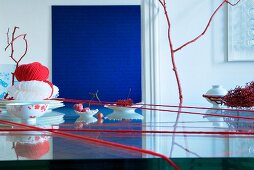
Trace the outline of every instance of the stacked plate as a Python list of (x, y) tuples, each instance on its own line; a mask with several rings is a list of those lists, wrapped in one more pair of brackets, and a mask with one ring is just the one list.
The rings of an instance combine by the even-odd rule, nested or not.
[(34, 101), (29, 101), (13, 100), (0, 100), (0, 113), (8, 112), (7, 111), (7, 107), (5, 106), (10, 105), (17, 104), (24, 105), (33, 104), (31, 105), (38, 104), (48, 104), (48, 111), (52, 111), (52, 110), (57, 108), (64, 107), (64, 103), (63, 105), (62, 101), (54, 100), (50, 100)]

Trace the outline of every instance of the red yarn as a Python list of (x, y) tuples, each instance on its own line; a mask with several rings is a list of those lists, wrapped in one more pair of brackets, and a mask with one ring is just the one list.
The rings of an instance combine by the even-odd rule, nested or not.
[(16, 143), (15, 148), (15, 149), (17, 156), (25, 157), (26, 158), (31, 159), (35, 159), (35, 160), (40, 158), (47, 153), (48, 153), (50, 146), (49, 142), (47, 141), (43, 141), (45, 142), (40, 142), (36, 144), (22, 143)]
[(34, 62), (29, 64), (24, 64), (17, 67), (14, 73), (15, 76), (18, 81), (32, 81), (30, 80), (44, 81), (48, 79), (49, 75), (49, 69), (38, 62)]
[(46, 81), (42, 81), (48, 84), (51, 88), (51, 93), (49, 97), (46, 99), (50, 99), (52, 96), (54, 92), (54, 88), (52, 83), (50, 81), (44, 80)]

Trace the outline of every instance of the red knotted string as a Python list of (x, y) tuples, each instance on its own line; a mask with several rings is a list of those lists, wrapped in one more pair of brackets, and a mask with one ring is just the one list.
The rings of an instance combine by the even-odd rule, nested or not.
[[(84, 136), (82, 136), (74, 134), (65, 133), (54, 129), (55, 130), (48, 130), (49, 132), (66, 137), (67, 138), (78, 139), (82, 141), (86, 141), (95, 143), (103, 145), (110, 146), (123, 149), (130, 150), (135, 152), (149, 154), (155, 156), (157, 156), (163, 159), (169, 163), (175, 170), (180, 170), (180, 169), (171, 159), (164, 155), (156, 152), (131, 146), (126, 145), (113, 142), (103, 141), (105, 140), (96, 139)], [(5, 120), (0, 120), (1, 123), (13, 125), (22, 127), (29, 128), (32, 130), (43, 130), (47, 131), (45, 129), (33, 126), (23, 124), (12, 122)]]
[[(196, 112), (186, 111), (180, 111), (180, 112), (176, 110), (163, 109), (151, 108), (147, 108), (133, 105), (131, 106), (119, 106), (122, 107), (127, 108), (131, 108), (143, 110), (154, 111), (166, 112), (171, 113), (175, 113), (180, 114), (178, 113), (184, 114), (199, 115), (206, 116), (210, 116), (224, 118), (244, 119), (249, 120), (254, 120), (254, 117), (242, 116), (236, 116), (227, 114), (209, 113)], [(59, 98), (57, 99), (53, 99), (55, 100), (64, 101), (62, 102), (79, 103), (86, 103), (86, 104), (90, 103), (94, 105), (104, 106), (106, 104), (110, 103), (115, 104), (112, 102), (92, 102), (88, 100), (79, 100), (71, 99)], [(236, 112), (237, 111), (252, 112), (254, 111), (243, 110), (239, 110), (228, 109)], [(186, 108), (188, 108), (187, 106)]]
[(54, 88), (52, 83), (50, 81), (46, 80), (44, 81), (42, 81), (48, 84), (51, 88), (51, 93), (49, 97), (45, 99), (50, 99), (52, 96), (54, 92)]

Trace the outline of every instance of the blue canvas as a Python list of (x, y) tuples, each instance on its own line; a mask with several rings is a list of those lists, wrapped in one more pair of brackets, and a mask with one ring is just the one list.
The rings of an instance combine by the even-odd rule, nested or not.
[(12, 73), (13, 73), (15, 69), (15, 65), (9, 64), (0, 64), (0, 99), (3, 99), (6, 94), (8, 89), (12, 84), (11, 85), (12, 81)]
[(141, 25), (140, 6), (133, 6), (52, 6), (52, 67), (53, 83), (57, 85), (60, 89), (60, 97), (82, 99), (89, 99), (89, 92), (94, 92), (98, 89), (101, 100), (110, 101), (114, 101), (127, 98), (130, 87), (132, 90), (131, 97), (136, 102), (141, 102)]

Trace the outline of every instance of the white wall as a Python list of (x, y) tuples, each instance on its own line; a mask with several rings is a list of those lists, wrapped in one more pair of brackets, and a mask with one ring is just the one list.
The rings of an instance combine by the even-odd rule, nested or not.
[[(253, 80), (254, 75), (253, 62), (227, 62), (227, 9), (226, 6), (220, 10), (208, 31), (207, 34), (195, 43), (183, 49), (176, 54), (176, 61), (183, 89), (184, 101), (184, 105), (209, 105), (201, 96), (210, 88), (212, 84), (220, 84), (229, 89), (239, 85), (243, 85), (247, 82)], [(34, 61), (40, 61), (51, 69), (51, 5), (91, 5), (114, 4), (140, 4), (140, 0), (96, 0), (98, 1), (90, 0), (0, 0), (0, 64), (8, 64), (14, 62), (8, 57), (10, 53), (3, 50), (6, 44), (6, 35), (7, 29), (16, 26), (21, 27), (16, 33), (28, 33), (27, 37), (29, 45), (28, 52), (22, 63), (28, 63)], [(177, 47), (201, 33), (215, 7), (217, 7), (221, 0), (168, 0), (168, 10), (170, 18), (172, 21), (172, 36), (174, 47)], [(162, 9), (161, 7), (158, 14), (159, 20), (159, 75), (158, 102), (165, 104), (177, 104), (178, 98), (176, 83), (171, 64), (167, 36), (167, 27)], [(15, 49), (15, 52), (22, 53), (22, 47), (23, 43), (21, 40)]]
[[(183, 49), (176, 54), (176, 61), (183, 89), (184, 103), (186, 105), (210, 105), (201, 96), (210, 88), (212, 84), (221, 84), (227, 89), (233, 88), (237, 85), (245, 85), (245, 83), (254, 80), (254, 62), (227, 62), (227, 6), (224, 6), (216, 15), (207, 33), (195, 43)], [(207, 23), (210, 16), (214, 10), (223, 0), (167, 0), (169, 16), (172, 22), (172, 37), (175, 48), (192, 39), (203, 31)], [(160, 27), (159, 33), (160, 59), (160, 103), (171, 104), (177, 104), (178, 95), (175, 78), (173, 74), (172, 67), (170, 61), (169, 49), (167, 41), (167, 28), (164, 15), (160, 7), (159, 17)]]

